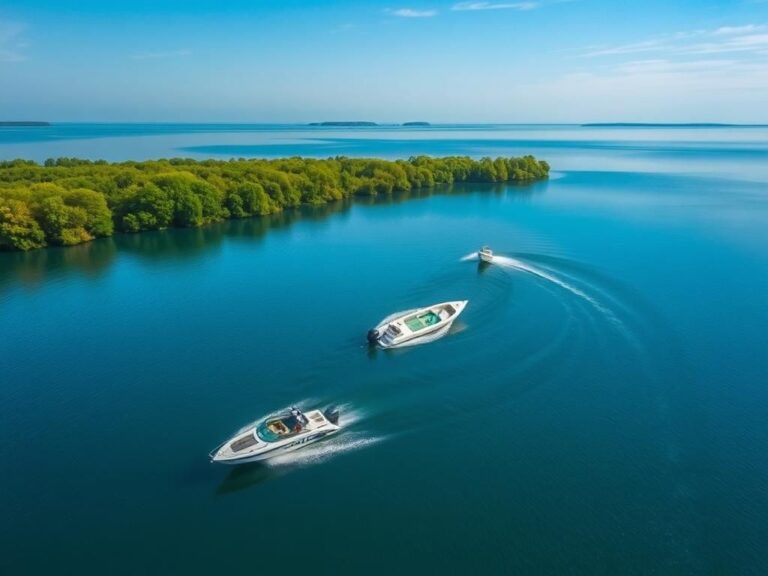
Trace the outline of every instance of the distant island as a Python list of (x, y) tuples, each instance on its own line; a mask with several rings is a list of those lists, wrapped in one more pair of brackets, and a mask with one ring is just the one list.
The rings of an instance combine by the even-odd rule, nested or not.
[(754, 124), (739, 124), (717, 123), (637, 123), (620, 122), (616, 123), (591, 123), (581, 124), (582, 127), (642, 127), (665, 128), (694, 128), (717, 127), (763, 127), (766, 125)]
[[(326, 121), (322, 122), (314, 122), (307, 124), (310, 126), (323, 126), (346, 127), (361, 127), (382, 126), (378, 123), (369, 121)], [(406, 122), (400, 125), (402, 126), (430, 126), (430, 122), (418, 121)], [(398, 124), (385, 124), (385, 126), (398, 126)]]
[(327, 121), (325, 122), (319, 122), (309, 123), (310, 126), (340, 126), (345, 127), (368, 126), (378, 126), (378, 124), (374, 122), (364, 121)]
[(48, 126), (52, 125), (48, 122), (42, 121), (0, 121), (0, 127), (35, 127)]
[(50, 159), (41, 164), (28, 160), (0, 161), (0, 250), (28, 250), (53, 245), (75, 245), (118, 232), (136, 232), (174, 227), (197, 227), (220, 220), (266, 215), (305, 204), (318, 205), (355, 196), (375, 196), (422, 189), (459, 182), (495, 183), (500, 182), (528, 182), (548, 178), (549, 165), (530, 156), (472, 159), (467, 156), (438, 158), (420, 156), (396, 161), (339, 157), (322, 160), (305, 158), (236, 160), (207, 160), (177, 159), (114, 163), (66, 158)]

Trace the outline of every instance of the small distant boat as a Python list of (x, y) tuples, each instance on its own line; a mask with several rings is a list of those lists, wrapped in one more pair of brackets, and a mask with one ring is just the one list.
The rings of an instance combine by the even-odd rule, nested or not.
[(295, 407), (284, 413), (268, 417), (259, 423), (241, 431), (208, 454), (212, 462), (232, 465), (260, 461), (297, 450), (337, 432), (341, 429), (339, 425), (339, 411), (333, 406), (324, 411), (314, 410), (304, 413)]
[(489, 246), (483, 246), (478, 252), (478, 256), (481, 261), (488, 263), (492, 262), (493, 256), (493, 252)]
[(441, 303), (411, 311), (389, 320), (370, 330), (367, 335), (369, 343), (385, 348), (395, 347), (415, 340), (442, 330), (447, 330), (467, 305), (468, 300)]

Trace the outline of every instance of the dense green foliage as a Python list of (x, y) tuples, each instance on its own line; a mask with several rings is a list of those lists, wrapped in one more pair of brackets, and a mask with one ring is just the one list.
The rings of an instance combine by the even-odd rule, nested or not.
[(23, 160), (0, 162), (0, 250), (27, 250), (50, 245), (73, 245), (116, 232), (135, 232), (173, 227), (195, 227), (224, 219), (266, 215), (303, 204), (321, 204), (355, 195), (373, 196), (460, 182), (488, 182), (529, 181), (548, 177), (549, 165), (532, 157), (472, 160), (468, 157), (435, 158), (421, 156), (397, 161), (340, 157), (322, 160), (298, 158), (263, 160), (198, 161), (183, 159), (114, 163), (63, 158), (47, 160), (43, 165)]

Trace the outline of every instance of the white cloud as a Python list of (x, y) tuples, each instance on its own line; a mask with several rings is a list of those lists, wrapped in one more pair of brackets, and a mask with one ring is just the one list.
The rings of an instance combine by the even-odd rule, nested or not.
[(713, 54), (741, 52), (746, 55), (750, 53), (759, 54), (761, 50), (768, 48), (768, 26), (749, 24), (741, 26), (727, 26), (712, 30), (698, 30), (683, 32), (661, 36), (638, 42), (621, 45), (588, 48), (581, 56), (592, 57), (655, 52), (663, 53), (668, 56), (677, 55)]
[(530, 10), (539, 7), (539, 2), (527, 1), (505, 3), (482, 1), (465, 1), (463, 2), (458, 2), (452, 6), (451, 10), (458, 11), (498, 10), (503, 9)]
[(632, 60), (590, 72), (572, 72), (551, 80), (517, 86), (520, 92), (536, 95), (528, 105), (537, 110), (557, 110), (565, 119), (589, 121), (672, 121), (766, 122), (763, 103), (768, 100), (768, 62), (746, 62), (730, 59), (704, 59), (693, 61), (675, 61), (664, 59)]
[(764, 26), (757, 26), (753, 24), (747, 24), (749, 25), (737, 26), (729, 26), (721, 27), (717, 29), (712, 33), (715, 35), (722, 35), (741, 34), (753, 32), (758, 31), (765, 28)]
[(390, 13), (396, 16), (408, 18), (426, 18), (435, 16), (439, 13), (435, 10), (419, 10), (408, 8), (401, 8), (397, 9), (388, 11)]
[(192, 55), (191, 51), (187, 49), (179, 49), (177, 50), (148, 52), (133, 53), (132, 58), (137, 60), (154, 59), (160, 59), (182, 57), (186, 57)]
[(710, 29), (691, 30), (647, 38), (624, 44), (586, 47), (576, 54), (591, 60), (587, 66), (576, 66), (558, 78), (524, 87), (539, 98), (538, 103), (558, 108), (572, 118), (595, 118), (608, 121), (626, 119), (629, 112), (636, 121), (681, 121), (765, 121), (763, 102), (768, 101), (768, 27), (757, 22)]
[(17, 22), (5, 21), (0, 21), (0, 62), (18, 62), (26, 60), (26, 56), (23, 53), (28, 44), (20, 40), (21, 35), (25, 29), (25, 26)]

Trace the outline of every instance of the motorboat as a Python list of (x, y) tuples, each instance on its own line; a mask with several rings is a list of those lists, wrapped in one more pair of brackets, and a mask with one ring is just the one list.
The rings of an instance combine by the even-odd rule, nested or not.
[(323, 411), (315, 409), (305, 413), (294, 407), (288, 411), (267, 417), (256, 424), (245, 428), (215, 449), (209, 454), (211, 462), (233, 465), (266, 460), (273, 457), (297, 450), (337, 432), (341, 429), (339, 425), (339, 412), (334, 406)]
[(390, 317), (376, 327), (370, 330), (367, 335), (369, 343), (385, 348), (390, 348), (406, 344), (415, 344), (417, 339), (442, 331), (447, 331), (455, 320), (465, 308), (469, 301), (465, 300), (442, 303), (406, 312), (400, 316)]
[(478, 256), (481, 262), (491, 263), (493, 259), (493, 252), (489, 246), (483, 246), (478, 252)]

